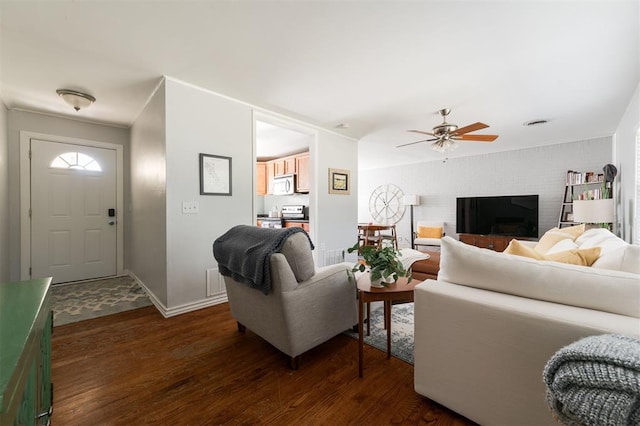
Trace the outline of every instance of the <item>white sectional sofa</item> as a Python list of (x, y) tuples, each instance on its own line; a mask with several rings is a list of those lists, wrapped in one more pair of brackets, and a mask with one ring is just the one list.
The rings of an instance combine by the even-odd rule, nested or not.
[(427, 280), (415, 288), (415, 391), (442, 404), (477, 423), (485, 425), (552, 425), (556, 423), (545, 401), (545, 388), (542, 378), (544, 366), (554, 353), (563, 347), (586, 336), (610, 333), (618, 333), (640, 337), (640, 246), (627, 244), (607, 231), (601, 229), (586, 232), (573, 240), (576, 249), (601, 246), (601, 254), (591, 267), (534, 259), (477, 248), (446, 237), (442, 240), (441, 264), (438, 280)]

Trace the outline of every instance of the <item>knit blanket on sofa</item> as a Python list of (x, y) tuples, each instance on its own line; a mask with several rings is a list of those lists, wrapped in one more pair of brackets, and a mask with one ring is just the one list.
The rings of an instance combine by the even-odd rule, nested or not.
[(562, 348), (549, 360), (544, 369), (543, 378), (547, 388), (547, 402), (554, 413), (561, 422), (567, 425), (640, 425), (640, 339), (622, 335), (607, 334), (587, 337)]
[[(288, 237), (296, 232), (303, 232), (308, 236), (302, 228), (296, 227), (278, 229), (241, 225), (237, 225), (215, 240), (213, 247), (213, 254), (218, 264), (219, 272), (224, 276), (228, 276), (239, 282), (243, 283), (260, 290), (266, 295), (271, 291), (270, 255), (279, 251)], [(312, 250), (314, 246), (309, 238)]]

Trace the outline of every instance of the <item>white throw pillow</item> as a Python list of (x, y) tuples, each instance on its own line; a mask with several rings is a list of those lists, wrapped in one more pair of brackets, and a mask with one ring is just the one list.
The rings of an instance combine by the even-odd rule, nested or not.
[(601, 247), (601, 257), (607, 253), (628, 245), (627, 243), (608, 230), (603, 228), (593, 228), (585, 232), (574, 241), (578, 244), (579, 248)]
[(561, 240), (549, 249), (545, 254), (549, 255), (560, 252), (577, 249), (580, 247), (571, 239), (565, 239)]
[(640, 274), (640, 246), (628, 244), (624, 246), (610, 251), (602, 255), (593, 263), (592, 267), (596, 268), (616, 270)]

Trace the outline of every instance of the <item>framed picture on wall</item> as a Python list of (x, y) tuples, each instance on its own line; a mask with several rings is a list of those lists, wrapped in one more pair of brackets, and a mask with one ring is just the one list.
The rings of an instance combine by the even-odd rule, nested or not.
[(329, 194), (342, 194), (346, 195), (350, 194), (350, 172), (347, 170), (329, 168)]
[(232, 161), (231, 157), (220, 156), (200, 153), (199, 158), (200, 182), (200, 195), (232, 195)]

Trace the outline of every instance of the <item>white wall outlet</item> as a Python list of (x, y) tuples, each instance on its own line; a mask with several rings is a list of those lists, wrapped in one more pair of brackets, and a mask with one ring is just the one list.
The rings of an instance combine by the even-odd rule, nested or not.
[(199, 211), (199, 203), (196, 201), (186, 201), (182, 202), (182, 213), (185, 214), (197, 214)]

